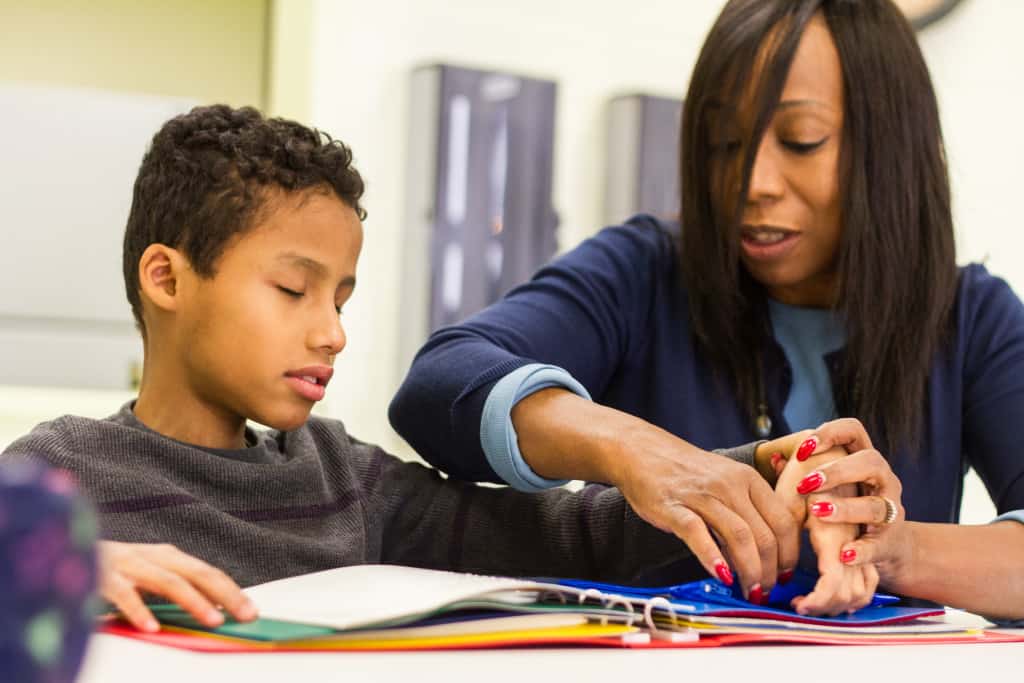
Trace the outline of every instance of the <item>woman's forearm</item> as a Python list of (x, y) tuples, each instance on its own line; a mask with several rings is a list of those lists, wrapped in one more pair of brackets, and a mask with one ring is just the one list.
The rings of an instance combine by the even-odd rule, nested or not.
[[(548, 479), (575, 479), (620, 485), (625, 475), (623, 469), (629, 467), (638, 450), (651, 441), (671, 440), (678, 454), (704, 456), (705, 452), (662, 429), (625, 412), (595, 403), (562, 388), (548, 388), (535, 392), (516, 403), (511, 413), (520, 453), (527, 465), (537, 474)], [(769, 463), (770, 454), (782, 445), (786, 447), (799, 443), (800, 435), (761, 444), (755, 451), (755, 467), (769, 482), (774, 483), (775, 475)], [(633, 445), (633, 458), (623, 450), (623, 444)], [(721, 444), (730, 447), (741, 444)]]
[(1024, 619), (1024, 524), (1012, 520), (992, 524), (973, 526), (950, 524), (906, 522), (909, 548), (898, 566), (879, 567), (883, 588), (903, 595), (924, 599), (1000, 619)]
[[(655, 528), (674, 534), (687, 544), (708, 571), (731, 584), (734, 570), (744, 590), (759, 595), (762, 587), (773, 587), (778, 571), (794, 567), (798, 561), (799, 525), (762, 477), (745, 462), (750, 450), (713, 455), (658, 427), (626, 413), (591, 402), (562, 389), (542, 389), (515, 404), (511, 415), (523, 461), (537, 474), (548, 479), (583, 479), (617, 485), (633, 510)], [(716, 532), (729, 549), (729, 562), (711, 532)]]
[(628, 463), (613, 449), (618, 437), (632, 429), (638, 419), (620, 411), (597, 404), (561, 388), (548, 388), (536, 392), (522, 399), (513, 407), (511, 415), (521, 455), (528, 466), (540, 476), (551, 479), (575, 479), (616, 484), (620, 481), (620, 469)]

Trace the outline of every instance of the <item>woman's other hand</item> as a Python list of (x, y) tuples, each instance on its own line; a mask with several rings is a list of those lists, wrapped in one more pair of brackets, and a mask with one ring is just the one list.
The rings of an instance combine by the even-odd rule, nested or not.
[(169, 544), (144, 544), (101, 541), (99, 545), (100, 591), (104, 598), (114, 604), (137, 629), (150, 632), (158, 630), (158, 623), (143, 601), (141, 592), (159, 596), (179, 605), (205, 626), (217, 627), (225, 620), (216, 605), (223, 605), (238, 621), (250, 621), (257, 616), (256, 608), (235, 582), (223, 572)]
[(849, 485), (858, 486), (860, 495), (835, 501), (831, 508), (817, 510), (816, 516), (824, 523), (832, 525), (864, 525), (865, 533), (858, 538), (842, 545), (839, 556), (840, 561), (849, 566), (875, 565), (883, 584), (895, 582), (906, 569), (913, 554), (913, 536), (907, 528), (904, 509), (901, 503), (902, 485), (883, 456), (876, 450), (869, 448), (852, 453), (846, 457), (816, 468), (800, 480), (795, 489), (801, 495), (836, 490)]

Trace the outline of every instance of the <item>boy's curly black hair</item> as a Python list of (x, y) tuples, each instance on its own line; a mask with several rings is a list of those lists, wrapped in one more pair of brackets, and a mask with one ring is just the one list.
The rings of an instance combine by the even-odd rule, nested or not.
[(155, 135), (143, 158), (135, 184), (123, 245), (123, 271), (127, 296), (139, 329), (144, 334), (138, 265), (146, 247), (157, 242), (183, 251), (197, 275), (213, 277), (217, 260), (231, 238), (251, 228), (268, 199), (266, 191), (275, 189), (292, 192), (314, 189), (331, 192), (365, 219), (366, 213), (359, 203), (364, 190), (363, 180), (353, 165), (349, 147), (326, 134), (285, 119), (264, 117), (256, 109), (215, 105), (198, 107), (167, 122)]

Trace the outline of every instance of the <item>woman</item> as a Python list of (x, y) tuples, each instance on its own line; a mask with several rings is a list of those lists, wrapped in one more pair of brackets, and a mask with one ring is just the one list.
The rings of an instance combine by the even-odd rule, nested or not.
[[(935, 94), (913, 31), (890, 0), (730, 0), (712, 27), (694, 69), (683, 114), (681, 144), (681, 228), (643, 216), (602, 232), (548, 266), (502, 301), (460, 325), (436, 332), (420, 353), (389, 411), (393, 426), (428, 460), (457, 477), (500, 481), (535, 490), (573, 477), (615, 483), (643, 518), (682, 537), (709, 572), (722, 560), (721, 538), (745, 586), (770, 586), (795, 564), (795, 532), (779, 520), (777, 499), (765, 493), (767, 484), (704, 449), (814, 427), (839, 415), (860, 418), (885, 456), (881, 457), (857, 422), (835, 422), (801, 445), (801, 456), (838, 443), (854, 453), (826, 467), (820, 489), (857, 482), (874, 495), (812, 509), (822, 520), (870, 524), (868, 535), (844, 547), (842, 559), (852, 565), (875, 564), (885, 589), (1001, 617), (1024, 617), (1024, 524), (1024, 459), (1015, 455), (1015, 426), (1024, 420), (1024, 308), (1009, 288), (978, 265), (956, 268), (948, 179)], [(963, 473), (974, 465), (1006, 519), (981, 527), (956, 526)]]

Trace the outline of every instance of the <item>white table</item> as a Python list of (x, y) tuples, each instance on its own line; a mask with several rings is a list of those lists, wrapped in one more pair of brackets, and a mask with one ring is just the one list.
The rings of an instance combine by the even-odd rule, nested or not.
[(335, 653), (199, 654), (108, 635), (94, 636), (79, 683), (198, 683), (203, 681), (261, 683), (394, 681), (404, 683), (439, 680), (443, 683), (518, 683), (616, 681), (623, 683), (669, 682), (758, 683), (773, 681), (820, 683), (918, 683), (991, 681), (1020, 681), (1024, 675), (1024, 643), (969, 645), (860, 646), (748, 646), (705, 649), (645, 651), (582, 649), (551, 649), (399, 653)]

